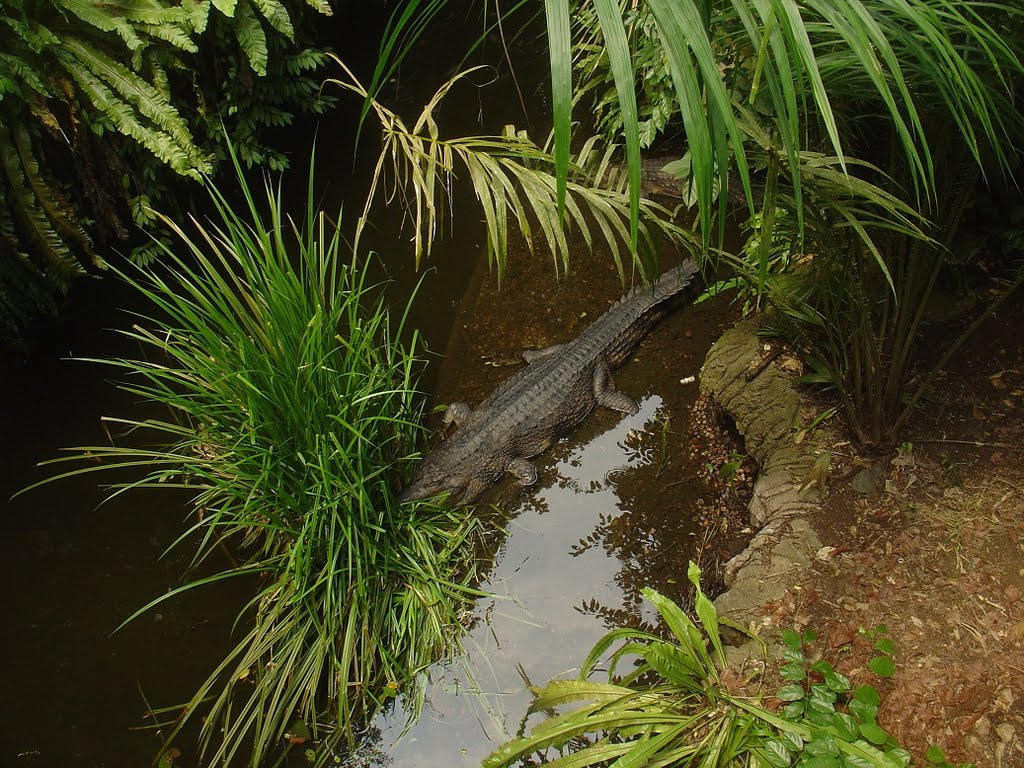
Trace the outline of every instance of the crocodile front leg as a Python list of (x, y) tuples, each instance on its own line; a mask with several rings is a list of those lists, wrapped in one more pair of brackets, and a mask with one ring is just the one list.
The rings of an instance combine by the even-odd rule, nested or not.
[(454, 402), (449, 404), (442, 416), (442, 421), (445, 426), (453, 424), (457, 427), (461, 426), (468, 418), (471, 413), (471, 409), (468, 404), (461, 402)]
[(525, 459), (517, 457), (511, 460), (506, 468), (508, 472), (517, 477), (521, 485), (526, 486), (530, 486), (537, 482), (538, 476), (536, 468), (533, 464)]
[(528, 364), (548, 357), (565, 349), (568, 345), (566, 342), (541, 349), (529, 349), (521, 351), (520, 356)]
[(593, 386), (593, 391), (596, 403), (610, 409), (633, 415), (639, 412), (639, 407), (635, 401), (615, 388), (611, 372), (606, 362), (601, 361), (595, 364)]

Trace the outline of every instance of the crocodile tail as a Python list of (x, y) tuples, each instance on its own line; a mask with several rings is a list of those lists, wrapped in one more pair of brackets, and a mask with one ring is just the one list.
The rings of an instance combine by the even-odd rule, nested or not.
[(695, 259), (691, 258), (666, 272), (653, 284), (653, 292), (660, 298), (668, 298), (680, 292), (690, 284), (698, 269)]

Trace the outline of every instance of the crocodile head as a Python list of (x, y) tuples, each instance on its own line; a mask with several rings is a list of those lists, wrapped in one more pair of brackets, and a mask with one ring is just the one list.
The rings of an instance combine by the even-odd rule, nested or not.
[(487, 488), (496, 473), (486, 471), (478, 461), (469, 461), (444, 450), (445, 444), (442, 444), (422, 460), (409, 483), (401, 492), (398, 498), (400, 504), (434, 497), (447, 492), (449, 504), (464, 504), (470, 502)]
[(400, 503), (412, 502), (437, 496), (447, 491), (455, 491), (456, 487), (447, 473), (442, 472), (439, 467), (426, 466), (426, 459), (416, 471), (411, 481), (401, 492), (398, 499)]

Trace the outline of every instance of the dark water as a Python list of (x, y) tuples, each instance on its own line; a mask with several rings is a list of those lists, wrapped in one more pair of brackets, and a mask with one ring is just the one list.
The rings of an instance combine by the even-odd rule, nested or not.
[[(187, 564), (180, 555), (161, 558), (163, 551), (181, 532), (186, 514), (182, 498), (172, 493), (126, 496), (101, 506), (105, 492), (97, 487), (100, 477), (71, 478), (23, 494), (8, 502), (12, 494), (55, 472), (34, 465), (57, 456), (62, 447), (109, 443), (99, 417), (111, 414), (142, 416), (146, 407), (128, 400), (106, 380), (111, 371), (69, 358), (120, 354), (126, 351), (115, 335), (102, 328), (127, 323), (124, 315), (110, 307), (131, 301), (112, 284), (86, 283), (77, 293), (60, 326), (43, 333), (29, 362), (5, 357), (0, 392), (3, 440), (0, 444), (0, 504), (4, 533), (0, 541), (0, 578), (7, 587), (2, 633), (6, 702), (0, 722), (0, 766), (142, 766), (152, 760), (157, 743), (153, 736), (129, 729), (145, 724), (146, 697), (162, 704), (187, 699), (218, 653), (227, 651), (231, 618), (245, 594), (236, 589), (201, 592), (169, 602), (113, 635), (115, 629), (138, 608), (178, 584)], [(129, 479), (117, 474), (103, 476), (103, 482)]]
[[(142, 727), (148, 707), (183, 702), (231, 645), (230, 623), (248, 596), (244, 583), (205, 588), (162, 604), (118, 632), (113, 632), (135, 609), (180, 584), (187, 565), (187, 551), (161, 556), (188, 521), (183, 498), (173, 493), (131, 494), (102, 505), (97, 483), (125, 479), (107, 475), (61, 481), (7, 501), (11, 494), (53, 472), (34, 467), (66, 447), (107, 442), (101, 415), (140, 417), (148, 408), (121, 393), (109, 382), (110, 370), (65, 358), (128, 353), (108, 327), (126, 327), (128, 317), (112, 308), (132, 305), (133, 298), (109, 283), (82, 287), (61, 326), (46, 335), (29, 363), (6, 363), (0, 383), (0, 507), (5, 531), (0, 543), (0, 573), (9, 594), (0, 638), (8, 668), (0, 727), (0, 766), (141, 766), (153, 761), (160, 740)], [(404, 717), (398, 711), (377, 721), (379, 762), (405, 766), (473, 765), (516, 730), (529, 701), (523, 687), (573, 670), (612, 621), (650, 619), (638, 590), (649, 584), (672, 596), (685, 585), (685, 565), (698, 543), (689, 505), (700, 492), (689, 456), (687, 414), (697, 394), (696, 385), (679, 381), (696, 373), (705, 352), (723, 324), (726, 308), (703, 305), (678, 312), (661, 324), (616, 379), (619, 387), (642, 403), (636, 417), (597, 411), (578, 432), (540, 459), (541, 481), (532, 489), (503, 484), (493, 498), (508, 513), (507, 534), (484, 586), (493, 596), (476, 605), (474, 627), (463, 641), (465, 650), (429, 671), (427, 703), (422, 719), (400, 740)], [(570, 278), (559, 280), (545, 257), (514, 254), (501, 292), (487, 269), (476, 215), (460, 216), (423, 271), (415, 272), (399, 209), (379, 207), (365, 245), (380, 252), (379, 269), (398, 302), (422, 279), (413, 317), (434, 355), (426, 384), (440, 403), (462, 398), (476, 404), (513, 368), (500, 365), (521, 349), (565, 341), (596, 317), (622, 290), (607, 255), (578, 255)], [(318, 126), (321, 199), (329, 211), (344, 205), (347, 217), (360, 209), (366, 159), (352, 171), (349, 116), (339, 113)], [(481, 97), (473, 85), (456, 95), (451, 126), (495, 130), (517, 110), (506, 82), (487, 126), (478, 124)], [(413, 102), (437, 86), (433, 79), (413, 70), (394, 94)], [(291, 177), (301, 206), (303, 184)], [(178, 764), (195, 764), (187, 751)]]

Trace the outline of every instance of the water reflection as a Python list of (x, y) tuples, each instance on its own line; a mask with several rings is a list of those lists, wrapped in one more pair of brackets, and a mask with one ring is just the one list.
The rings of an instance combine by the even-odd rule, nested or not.
[[(630, 613), (638, 620), (651, 619), (639, 613), (640, 578), (622, 576), (647, 566), (636, 548), (648, 547), (649, 540), (637, 535), (634, 548), (621, 543), (630, 536), (607, 538), (601, 530), (635, 514), (620, 491), (636, 473), (656, 469), (659, 457), (653, 439), (663, 414), (664, 400), (656, 394), (643, 398), (635, 416), (608, 416), (615, 423), (579, 445), (560, 444), (541, 468), (540, 489), (505, 489), (518, 499), (493, 571), (483, 587), (494, 596), (477, 604), (474, 627), (464, 639), (465, 657), (430, 669), (423, 717), (398, 741), (404, 721), (399, 712), (379, 719), (383, 747), (392, 766), (478, 765), (482, 758), (517, 731), (531, 699), (524, 687), (576, 672), (588, 649), (606, 632), (608, 612), (584, 608), (595, 605)], [(581, 546), (580, 532), (596, 531), (595, 545)]]

